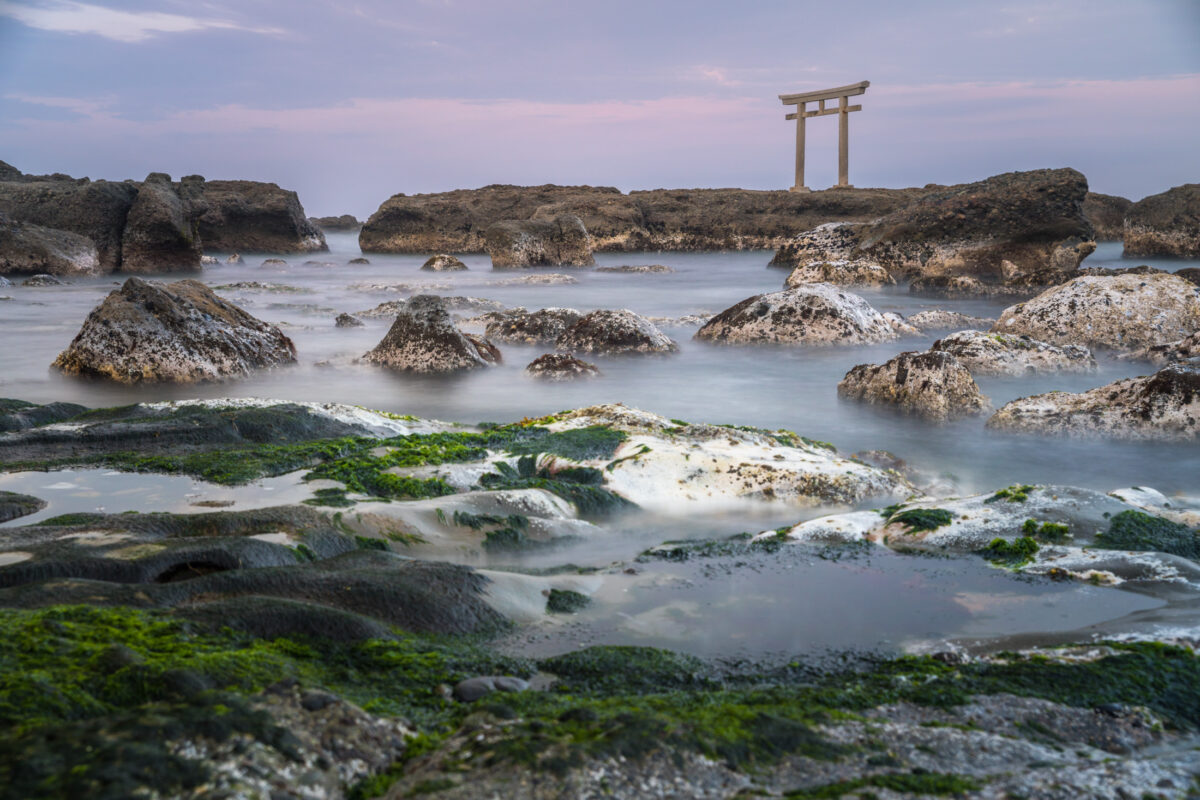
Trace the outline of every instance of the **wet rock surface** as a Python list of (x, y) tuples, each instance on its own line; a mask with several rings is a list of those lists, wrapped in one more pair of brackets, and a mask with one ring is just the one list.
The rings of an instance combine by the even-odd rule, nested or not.
[(594, 311), (583, 316), (563, 332), (556, 341), (557, 348), (562, 351), (610, 355), (658, 354), (677, 352), (679, 346), (645, 318), (631, 311), (623, 309)]
[(0, 274), (14, 275), (25, 274), (82, 275), (94, 275), (103, 273), (95, 245), (91, 240), (78, 234), (17, 221), (0, 211)]
[(431, 257), (421, 266), (420, 270), (431, 271), (459, 271), (468, 269), (466, 265), (460, 260), (453, 256), (444, 254), (439, 254)]
[(485, 329), (486, 336), (497, 341), (533, 344), (553, 344), (569, 329), (581, 320), (584, 315), (575, 309), (565, 308), (546, 308), (531, 312), (517, 311), (501, 315), (498, 319), (488, 322)]
[(789, 275), (785, 282), (785, 288), (791, 288), (808, 283), (826, 283), (842, 286), (884, 286), (893, 285), (897, 282), (886, 269), (879, 265), (868, 261), (858, 260), (846, 260), (844, 261), (817, 261), (799, 265)]
[(24, 494), (5, 491), (0, 491), (0, 523), (5, 522), (35, 513), (46, 506), (46, 502), (39, 498)]
[(562, 214), (548, 220), (501, 221), (494, 224), (487, 229), (485, 236), (487, 251), (495, 269), (539, 266), (591, 266), (595, 265), (590, 236), (582, 221), (576, 215)]
[(204, 183), (203, 198), (206, 208), (199, 222), (200, 236), (205, 250), (294, 253), (329, 250), (320, 228), (308, 221), (296, 192), (282, 189), (272, 182), (211, 180)]
[(1132, 205), (1127, 211), (1123, 233), (1125, 255), (1130, 256), (1155, 256), (1200, 257), (1200, 184), (1186, 184), (1143, 199)]
[(1014, 377), (1023, 375), (1057, 373), (1088, 373), (1097, 371), (1096, 360), (1087, 348), (1075, 345), (1060, 347), (1035, 340), (1030, 337), (969, 330), (954, 333), (938, 340), (931, 346), (931, 350), (950, 353), (974, 375), (1001, 375)]
[(817, 345), (861, 344), (887, 341), (898, 336), (886, 319), (859, 296), (839, 289), (829, 284), (805, 284), (792, 289), (748, 298), (715, 316), (696, 333), (695, 339), (736, 344), (773, 343)]
[(376, 347), (363, 356), (365, 361), (398, 370), (422, 373), (450, 372), (488, 366), (500, 361), (499, 351), (484, 338), (465, 334), (454, 325), (441, 298), (431, 295), (418, 295), (407, 301), (397, 314), (396, 319), (388, 333)]
[(977, 386), (969, 371), (950, 353), (936, 350), (922, 353), (912, 352), (902, 353), (882, 365), (860, 364), (849, 371), (837, 387), (838, 396), (875, 405), (884, 405), (937, 422), (983, 413), (990, 408), (990, 403)]
[(132, 277), (91, 312), (71, 344), (55, 359), (54, 366), (69, 375), (95, 376), (124, 383), (189, 383), (245, 376), (255, 369), (295, 362), (295, 348), (291, 340), (278, 330), (214, 294), (208, 287), (195, 281), (181, 281), (161, 287)]
[(998, 333), (1023, 334), (1056, 345), (1077, 345), (1122, 351), (1174, 342), (1200, 329), (1200, 288), (1176, 276), (1167, 274), (1126, 274), (1109, 277), (1085, 276), (1047, 290), (1033, 299), (1007, 308), (991, 330)]
[(539, 379), (551, 381), (565, 381), (593, 377), (600, 375), (600, 370), (594, 365), (566, 354), (558, 353), (550, 353), (538, 357), (526, 367), (526, 373)]

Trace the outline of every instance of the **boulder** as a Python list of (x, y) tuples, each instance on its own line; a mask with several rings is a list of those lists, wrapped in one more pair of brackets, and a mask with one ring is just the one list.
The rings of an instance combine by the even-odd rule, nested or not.
[(203, 177), (189, 176), (182, 179), (178, 187), (172, 184), (170, 176), (164, 173), (152, 173), (142, 182), (128, 215), (122, 239), (122, 271), (133, 273), (154, 273), (200, 269), (202, 252), (199, 234), (199, 219), (204, 210), (203, 199)]
[(952, 330), (959, 330), (970, 329), (985, 330), (991, 327), (996, 321), (995, 319), (974, 317), (959, 312), (949, 311), (942, 309), (932, 309), (911, 315), (906, 319), (909, 324), (921, 331)]
[(557, 353), (549, 353), (538, 357), (526, 367), (526, 373), (536, 378), (556, 382), (595, 377), (601, 374), (599, 369), (594, 365), (567, 354)]
[(785, 288), (791, 288), (808, 283), (826, 283), (843, 286), (869, 286), (873, 287), (893, 285), (897, 282), (886, 269), (872, 262), (857, 259), (855, 260), (823, 261), (814, 261), (797, 266), (789, 275), (784, 284)]
[(1146, 361), (1159, 366), (1170, 363), (1180, 363), (1185, 362), (1200, 363), (1200, 330), (1183, 339), (1166, 344), (1149, 346), (1121, 356), (1121, 360), (1129, 360)]
[(398, 370), (419, 373), (441, 373), (494, 365), (500, 361), (499, 350), (484, 338), (465, 334), (453, 324), (441, 298), (433, 295), (419, 295), (409, 299), (398, 313), (392, 327), (380, 343), (362, 357), (368, 362)]
[(678, 345), (647, 320), (634, 312), (624, 310), (599, 310), (591, 312), (580, 319), (559, 337), (556, 344), (558, 350), (610, 355), (671, 353), (678, 351)]
[(695, 334), (696, 339), (724, 343), (746, 344), (773, 343), (820, 345), (864, 344), (891, 340), (899, 337), (886, 319), (860, 297), (825, 283), (814, 283), (778, 292), (750, 297), (716, 315)]
[(291, 340), (275, 327), (255, 318), (212, 292), (206, 285), (188, 279), (161, 287), (130, 277), (119, 290), (115, 290), (91, 312), (71, 344), (55, 360), (52, 365), (69, 375), (97, 376), (128, 384), (160, 382), (189, 383), (244, 376), (255, 369), (295, 362), (295, 348)]
[(43, 287), (64, 285), (64, 281), (53, 275), (47, 274), (36, 274), (22, 281), (21, 285), (28, 287)]
[(308, 220), (295, 191), (282, 190), (277, 184), (251, 181), (214, 181), (206, 181), (202, 190), (206, 209), (200, 219), (200, 234), (205, 250), (288, 253), (328, 251), (323, 232)]
[(1115, 350), (1130, 350), (1177, 341), (1200, 329), (1200, 288), (1171, 274), (1134, 275), (1126, 274), (1108, 277), (1092, 276), (1079, 277), (1064, 285), (1051, 288), (1034, 298), (1005, 309), (992, 331), (1001, 333), (1024, 334), (1045, 342), (1060, 345), (1072, 344)]
[(771, 264), (792, 267), (816, 261), (863, 259), (877, 264), (897, 276), (971, 276), (985, 284), (1033, 286), (1060, 283), (1094, 248), (1092, 229), (1082, 208), (1088, 185), (1083, 175), (1071, 169), (1005, 173), (974, 183), (932, 191), (911, 204), (869, 223), (828, 226), (801, 234), (778, 251)]
[(1124, 220), (1133, 202), (1127, 198), (1088, 191), (1083, 202), (1083, 212), (1092, 225), (1096, 241), (1121, 241), (1124, 235)]
[(342, 313), (335, 318), (335, 326), (339, 328), (358, 327), (364, 326), (364, 323), (356, 317), (350, 314)]
[(324, 230), (337, 231), (348, 231), (357, 230), (362, 227), (362, 223), (356, 219), (353, 215), (347, 214), (337, 216), (332, 216), (309, 218), (309, 222), (313, 225)]
[(890, 405), (902, 412), (938, 422), (980, 414), (990, 409), (990, 402), (982, 393), (967, 369), (950, 353), (939, 351), (903, 352), (882, 365), (864, 364), (852, 368), (837, 386), (838, 396), (871, 404)]
[(1087, 348), (1075, 345), (1059, 347), (1024, 336), (968, 330), (964, 330), (942, 338), (932, 345), (931, 350), (950, 353), (974, 375), (1015, 376), (1058, 373), (1088, 373), (1097, 371), (1096, 360)]
[(531, 344), (550, 344), (555, 342), (584, 316), (580, 311), (568, 308), (546, 308), (533, 312), (528, 312), (521, 310), (499, 315), (496, 319), (488, 322), (485, 329), (485, 336), (498, 341)]
[(1080, 436), (1094, 436), (1132, 440), (1176, 440), (1191, 441), (1200, 439), (1200, 369), (1193, 365), (1171, 364), (1149, 376), (1125, 379), (1082, 393), (1053, 392), (1019, 399), (1006, 404), (987, 421), (988, 428), (1031, 433)]
[(593, 266), (595, 262), (592, 255), (590, 237), (582, 221), (575, 215), (561, 214), (549, 220), (502, 221), (488, 227), (485, 236), (486, 245), (494, 268), (514, 268), (534, 266)]
[(95, 244), (88, 238), (68, 231), (49, 228), (30, 223), (19, 222), (0, 211), (0, 274), (17, 274), (94, 275), (103, 274)]
[(1195, 258), (1200, 256), (1200, 184), (1184, 184), (1160, 194), (1147, 197), (1135, 203), (1128, 209), (1123, 230), (1125, 256), (1169, 256)]
[(466, 265), (460, 260), (451, 255), (443, 254), (439, 254), (433, 256), (424, 262), (420, 269), (427, 271), (459, 271), (468, 269)]

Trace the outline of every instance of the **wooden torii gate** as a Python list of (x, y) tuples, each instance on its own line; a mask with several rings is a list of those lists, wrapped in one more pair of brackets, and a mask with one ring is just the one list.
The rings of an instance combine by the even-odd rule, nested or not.
[[(806, 118), (835, 114), (839, 116), (839, 170), (838, 187), (851, 188), (848, 179), (848, 113), (861, 110), (862, 105), (847, 105), (850, 97), (864, 94), (869, 85), (869, 81), (833, 88), (805, 93), (779, 95), (783, 105), (797, 105), (797, 111), (786, 115), (786, 119), (797, 121), (796, 139), (795, 184), (789, 191), (806, 192), (811, 190), (804, 185), (805, 139), (805, 122)], [(811, 102), (820, 103), (816, 111), (806, 111), (806, 105)], [(826, 108), (826, 102), (835, 99), (839, 101), (836, 107)]]

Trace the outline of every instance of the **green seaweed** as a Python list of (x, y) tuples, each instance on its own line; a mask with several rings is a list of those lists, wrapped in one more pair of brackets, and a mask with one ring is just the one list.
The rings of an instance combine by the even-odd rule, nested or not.
[(551, 588), (549, 594), (546, 605), (546, 612), (565, 614), (574, 613), (588, 606), (591, 602), (591, 598), (584, 594), (570, 590), (563, 590)]
[(1010, 542), (1000, 537), (994, 538), (982, 552), (984, 556), (994, 563), (1000, 564), (1011, 567), (1021, 566), (1031, 561), (1040, 548), (1037, 542), (1029, 536), (1022, 536)]
[(1155, 551), (1178, 555), (1195, 560), (1200, 560), (1200, 534), (1184, 525), (1136, 510), (1127, 510), (1112, 516), (1108, 530), (1097, 535), (1093, 546), (1097, 548), (1120, 550)]
[(993, 503), (1002, 500), (1006, 500), (1010, 502), (1025, 502), (1028, 498), (1028, 493), (1036, 489), (1035, 485), (1024, 485), (1016, 484), (998, 491), (992, 496), (984, 501), (986, 503)]
[(939, 527), (949, 525), (953, 520), (953, 515), (950, 511), (943, 509), (914, 508), (894, 514), (888, 518), (888, 524), (895, 523), (900, 523), (907, 526), (905, 533), (912, 534), (923, 531), (934, 530)]

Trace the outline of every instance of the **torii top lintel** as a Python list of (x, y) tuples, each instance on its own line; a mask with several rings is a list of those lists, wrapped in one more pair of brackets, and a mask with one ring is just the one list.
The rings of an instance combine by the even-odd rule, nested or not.
[(869, 80), (854, 84), (804, 93), (777, 95), (784, 105), (789, 105), (861, 95), (865, 93), (870, 84)]

